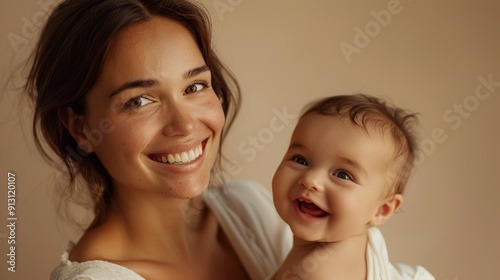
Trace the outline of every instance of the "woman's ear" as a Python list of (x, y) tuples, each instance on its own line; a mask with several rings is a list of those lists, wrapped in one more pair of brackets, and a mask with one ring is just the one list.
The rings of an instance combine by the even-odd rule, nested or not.
[(83, 151), (87, 153), (93, 153), (93, 147), (87, 136), (85, 132), (85, 123), (84, 116), (76, 115), (71, 107), (59, 108), (59, 117), (65, 127), (78, 144), (79, 148)]
[(400, 194), (395, 194), (394, 196), (390, 197), (383, 201), (382, 202), (382, 203), (377, 209), (374, 215), (370, 221), (369, 224), (371, 226), (379, 226), (385, 223), (399, 208), (403, 202), (404, 200), (403, 196)]

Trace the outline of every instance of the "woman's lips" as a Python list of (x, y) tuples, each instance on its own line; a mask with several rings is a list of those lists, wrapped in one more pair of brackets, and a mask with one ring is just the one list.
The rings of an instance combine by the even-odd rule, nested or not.
[(185, 164), (193, 161), (203, 155), (205, 145), (207, 140), (205, 140), (197, 146), (193, 148), (187, 150), (174, 153), (156, 154), (149, 155), (149, 158), (155, 161), (166, 164)]

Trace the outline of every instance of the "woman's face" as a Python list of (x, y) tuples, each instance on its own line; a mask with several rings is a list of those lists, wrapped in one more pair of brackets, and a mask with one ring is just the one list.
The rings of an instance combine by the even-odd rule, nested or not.
[(180, 198), (189, 198), (202, 194), (209, 182), (211, 169), (217, 156), (224, 116), (220, 102), (211, 86), (211, 74), (192, 35), (184, 26), (168, 18), (155, 17), (151, 21), (135, 24), (121, 31), (112, 42), (101, 74), (96, 84), (86, 97), (86, 113), (83, 119), (87, 141), (110, 175), (117, 190), (139, 190), (145, 192), (154, 192), (171, 197)]

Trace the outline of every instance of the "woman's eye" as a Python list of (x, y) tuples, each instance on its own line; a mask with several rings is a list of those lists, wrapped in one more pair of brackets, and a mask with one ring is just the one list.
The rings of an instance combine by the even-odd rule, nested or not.
[(139, 96), (137, 97), (132, 98), (123, 106), (126, 108), (131, 108), (133, 109), (140, 108), (148, 104), (154, 102), (149, 99), (143, 96)]
[(298, 156), (296, 156), (292, 158), (293, 161), (301, 165), (308, 166), (308, 165), (307, 161), (303, 158)]
[(200, 83), (195, 83), (186, 88), (185, 92), (188, 93), (192, 93), (200, 91), (207, 87), (208, 87), (208, 85), (207, 83), (203, 83), (199, 82)]
[(344, 171), (338, 171), (333, 174), (333, 175), (341, 179), (346, 180), (351, 180), (351, 181), (353, 180), (352, 176), (348, 173)]

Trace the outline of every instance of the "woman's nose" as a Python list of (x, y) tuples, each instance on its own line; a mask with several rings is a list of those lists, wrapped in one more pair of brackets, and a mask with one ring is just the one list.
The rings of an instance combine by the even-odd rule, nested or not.
[(191, 134), (196, 128), (197, 119), (194, 112), (185, 107), (179, 104), (171, 104), (166, 111), (166, 122), (163, 130), (163, 134), (170, 137), (175, 136), (182, 136)]

